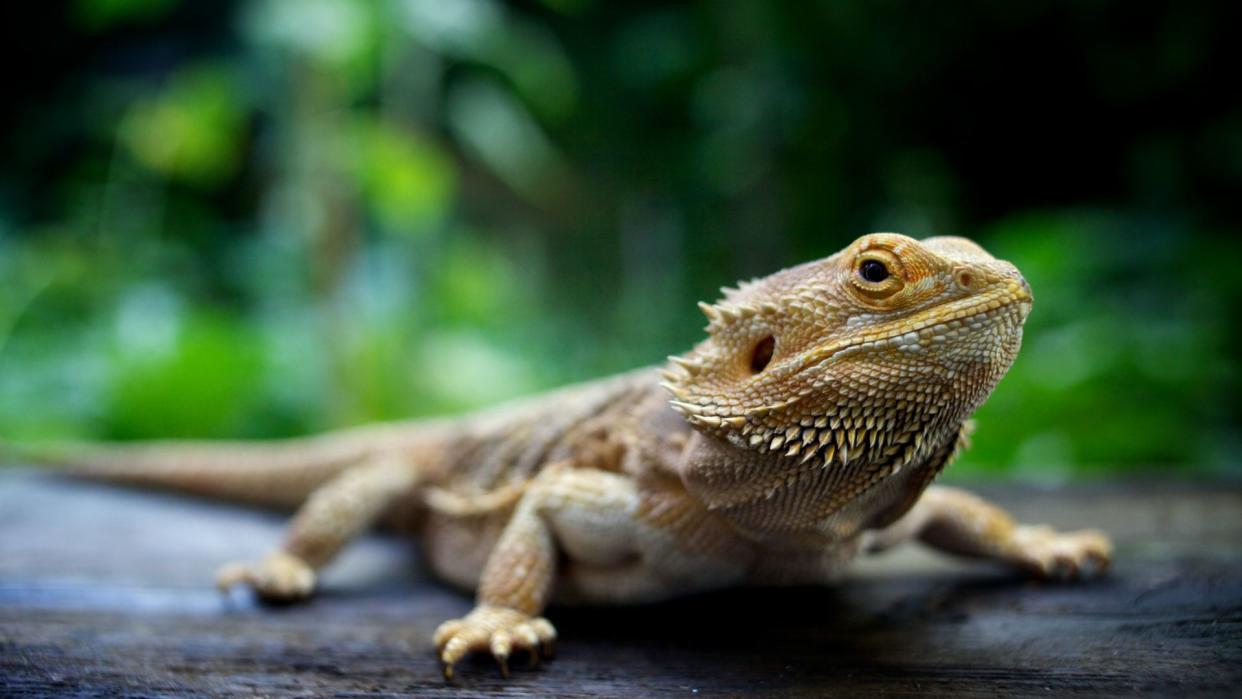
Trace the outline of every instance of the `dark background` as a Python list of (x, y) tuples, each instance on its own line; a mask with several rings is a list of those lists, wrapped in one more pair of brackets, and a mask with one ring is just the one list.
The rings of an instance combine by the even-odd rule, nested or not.
[(716, 287), (834, 252), (868, 231), (967, 235), (1023, 269), (1037, 296), (1023, 354), (980, 416), (975, 446), (954, 472), (1048, 478), (1135, 468), (1199, 475), (1230, 470), (1242, 445), (1236, 351), (1241, 303), (1242, 90), (1238, 89), (1241, 13), (1231, 2), (724, 2), (235, 0), (80, 0), (7, 10), (0, 44), (7, 73), (0, 134), (0, 436), (23, 438), (265, 437), (291, 435), (374, 420), (460, 411), (538, 389), (658, 361), (698, 340), (702, 323), (693, 301), (716, 298)]

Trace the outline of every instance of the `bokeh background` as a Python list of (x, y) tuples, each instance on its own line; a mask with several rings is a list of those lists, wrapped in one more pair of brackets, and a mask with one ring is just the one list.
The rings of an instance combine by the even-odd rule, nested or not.
[(7, 76), (0, 121), (0, 436), (17, 439), (288, 436), (375, 420), (457, 412), (536, 390), (659, 361), (698, 340), (703, 323), (693, 301), (716, 298), (719, 286), (834, 252), (863, 232), (970, 235), (1023, 269), (1037, 294), (1022, 356), (979, 417), (975, 446), (954, 474), (1055, 478), (1143, 469), (1194, 476), (1240, 472), (1239, 327), (1242, 293), (1242, 102), (1238, 4), (1213, 2), (682, 2), (435, 0), (74, 0), (16, 5), (0, 30)]

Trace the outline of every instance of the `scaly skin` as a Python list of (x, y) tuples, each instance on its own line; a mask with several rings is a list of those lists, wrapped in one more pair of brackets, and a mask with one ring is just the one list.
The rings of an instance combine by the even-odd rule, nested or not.
[(1017, 269), (962, 238), (913, 239), (895, 234), (872, 234), (833, 256), (742, 285), (703, 310), (710, 320), (707, 339), (663, 369), (640, 370), (458, 420), (388, 425), (304, 440), (258, 445), (169, 444), (71, 451), (44, 459), (71, 464), (79, 475), (279, 506), (301, 505), (282, 548), (258, 562), (227, 565), (219, 575), (221, 587), (244, 582), (265, 598), (290, 601), (312, 594), (318, 571), (354, 536), (380, 521), (417, 533), (432, 567), (447, 580), (478, 593), (475, 611), (439, 626), (434, 639), (447, 678), (466, 653), (491, 652), (506, 673), (512, 653), (550, 654), (556, 631), (541, 615), (550, 601), (640, 602), (729, 585), (822, 583), (837, 579), (852, 557), (913, 539), (961, 555), (990, 558), (1040, 577), (1072, 577), (1104, 570), (1111, 545), (1098, 531), (1067, 533), (1016, 524), (1003, 511), (965, 492), (928, 485), (965, 444), (970, 418), (1017, 355), (1032, 294)]

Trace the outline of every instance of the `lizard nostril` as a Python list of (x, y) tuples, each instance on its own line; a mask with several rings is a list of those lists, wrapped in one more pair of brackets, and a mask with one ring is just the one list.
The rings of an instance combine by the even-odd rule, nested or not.
[(969, 290), (974, 285), (975, 277), (969, 270), (959, 270), (955, 276), (955, 281), (960, 288)]
[(1019, 286), (1021, 293), (1020, 295), (1024, 301), (1029, 302), (1033, 300), (1033, 296), (1031, 288), (1028, 282), (1023, 278), (1019, 278)]

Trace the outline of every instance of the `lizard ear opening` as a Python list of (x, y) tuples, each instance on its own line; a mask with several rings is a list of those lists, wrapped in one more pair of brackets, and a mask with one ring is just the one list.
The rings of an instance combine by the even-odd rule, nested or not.
[(766, 335), (755, 347), (753, 351), (750, 363), (750, 367), (753, 374), (757, 374), (763, 371), (768, 365), (773, 357), (775, 346), (775, 338), (771, 335)]

